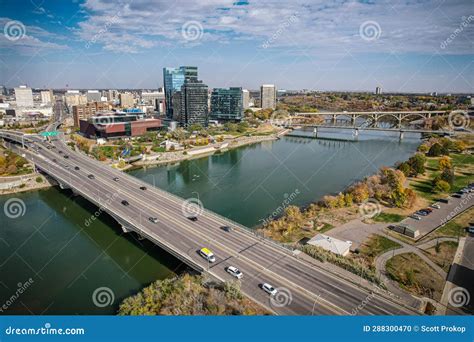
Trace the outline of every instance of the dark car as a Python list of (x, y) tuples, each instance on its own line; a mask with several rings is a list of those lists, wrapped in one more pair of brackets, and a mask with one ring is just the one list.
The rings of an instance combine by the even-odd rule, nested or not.
[(149, 217), (149, 221), (154, 223), (158, 223), (158, 218), (154, 217)]
[(87, 176), (89, 179), (94, 179), (95, 178), (94, 175), (90, 174)]
[(68, 155), (64, 155), (64, 158), (67, 159), (70, 157)]
[(118, 177), (114, 177), (113, 180), (117, 182), (119, 179)]
[(456, 193), (452, 195), (452, 197), (457, 198), (462, 198), (462, 195), (457, 193)]
[(56, 159), (52, 159), (53, 162), (57, 162), (57, 160)]
[(188, 216), (187, 218), (192, 221), (197, 221), (198, 220), (197, 216)]
[(146, 190), (148, 189), (144, 186), (141, 186), (140, 189), (142, 190)]
[(60, 151), (57, 152), (60, 154), (64, 153), (60, 150)]
[(441, 198), (437, 200), (438, 202), (445, 203), (449, 203), (449, 199)]
[(81, 169), (77, 166), (76, 165), (74, 169), (76, 170), (80, 170)]
[(122, 200), (121, 202), (124, 206), (128, 206), (129, 204), (129, 202), (125, 200)]
[(221, 229), (226, 232), (231, 232), (232, 230), (233, 229), (229, 226), (222, 226)]

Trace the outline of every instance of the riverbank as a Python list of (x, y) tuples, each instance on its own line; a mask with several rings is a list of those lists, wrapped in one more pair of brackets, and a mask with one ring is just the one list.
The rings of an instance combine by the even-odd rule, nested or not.
[(177, 163), (181, 162), (185, 160), (196, 159), (204, 157), (236, 148), (268, 141), (278, 140), (278, 134), (272, 134), (270, 135), (261, 136), (241, 137), (224, 140), (224, 142), (209, 144), (208, 146), (195, 148), (185, 151), (167, 152), (163, 152), (152, 155), (146, 157), (146, 160), (142, 160), (132, 163), (134, 169), (138, 167), (162, 165)]
[(18, 176), (0, 177), (0, 195), (6, 195), (24, 192), (33, 191), (44, 189), (48, 188), (55, 185), (55, 182), (47, 177), (38, 173), (29, 174)]

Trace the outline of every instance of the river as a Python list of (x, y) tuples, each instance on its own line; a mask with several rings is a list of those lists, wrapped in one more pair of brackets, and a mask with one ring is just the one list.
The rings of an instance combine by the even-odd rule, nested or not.
[[(122, 233), (120, 228), (109, 216), (102, 214), (90, 224), (86, 224), (97, 208), (69, 191), (51, 188), (46, 190), (0, 197), (0, 314), (115, 314), (121, 300), (135, 293), (154, 280), (169, 277), (186, 269), (184, 265), (146, 240), (140, 240), (134, 235)], [(247, 226), (254, 227), (273, 214), (283, 202), (303, 206), (329, 193), (337, 193), (353, 182), (374, 173), (382, 166), (388, 166), (407, 159), (416, 149), (420, 141), (418, 136), (408, 137), (400, 143), (397, 137), (378, 132), (361, 136), (358, 142), (350, 142), (284, 137), (279, 140), (237, 148), (223, 153), (170, 165), (130, 171), (133, 175), (184, 198), (198, 197), (207, 208)], [(25, 204), (21, 209), (22, 217), (8, 218), (3, 211), (9, 200)], [(99, 288), (109, 288), (103, 303), (93, 300), (93, 292)]]

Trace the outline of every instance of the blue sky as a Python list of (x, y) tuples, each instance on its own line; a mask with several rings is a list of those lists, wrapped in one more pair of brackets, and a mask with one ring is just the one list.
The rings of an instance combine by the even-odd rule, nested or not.
[(302, 1), (168, 0), (80, 0), (74, 1), (48, 0), (0, 0), (0, 25), (3, 29), (0, 39), (0, 83), (9, 86), (27, 84), (33, 87), (75, 88), (155, 88), (162, 85), (162, 68), (166, 66), (198, 65), (201, 79), (211, 87), (240, 86), (256, 90), (261, 83), (274, 83), (281, 89), (298, 89), (372, 91), (379, 85), (386, 91), (411, 92), (474, 92), (474, 6), (472, 1), (457, 0), (443, 1), (342, 1)]

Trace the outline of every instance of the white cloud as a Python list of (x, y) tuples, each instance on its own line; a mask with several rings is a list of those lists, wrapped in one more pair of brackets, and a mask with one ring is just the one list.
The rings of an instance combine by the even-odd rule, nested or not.
[[(135, 52), (151, 47), (170, 44), (182, 44), (186, 43), (181, 34), (181, 26), (188, 21), (199, 21), (205, 29), (199, 44), (213, 39), (225, 42), (234, 39), (252, 39), (259, 45), (276, 36), (270, 47), (275, 48), (294, 48), (296, 52), (302, 49), (311, 54), (349, 50), (355, 52), (401, 52), (434, 53), (437, 49), (441, 53), (472, 53), (473, 22), (466, 28), (463, 35), (458, 37), (448, 49), (441, 50), (440, 45), (456, 28), (462, 21), (462, 16), (469, 15), (472, 8), (470, 1), (454, 0), (446, 3), (440, 0), (432, 1), (402, 1), (398, 3), (388, 0), (371, 3), (363, 3), (355, 1), (257, 1), (242, 6), (234, 5), (235, 0), (169, 1), (135, 0), (126, 1), (98, 0), (87, 0), (82, 7), (90, 16), (79, 25), (78, 36), (86, 42), (95, 38), (94, 42), (102, 45), (109, 50), (123, 51), (124, 47), (129, 50)], [(362, 39), (359, 34), (359, 26), (368, 20), (375, 21), (380, 25), (382, 32), (379, 39), (369, 42)], [(296, 20), (285, 26), (291, 16), (296, 16)], [(111, 24), (112, 17), (117, 19)]]

